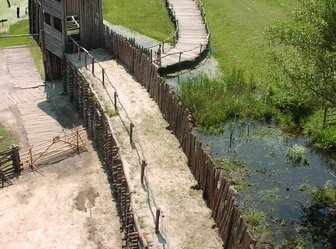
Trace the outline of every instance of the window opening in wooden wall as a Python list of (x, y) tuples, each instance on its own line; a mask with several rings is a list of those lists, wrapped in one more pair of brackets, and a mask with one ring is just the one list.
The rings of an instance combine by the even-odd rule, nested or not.
[(67, 35), (72, 37), (73, 38), (79, 38), (80, 30), (80, 23), (79, 16), (77, 15), (73, 16), (68, 16), (67, 19)]

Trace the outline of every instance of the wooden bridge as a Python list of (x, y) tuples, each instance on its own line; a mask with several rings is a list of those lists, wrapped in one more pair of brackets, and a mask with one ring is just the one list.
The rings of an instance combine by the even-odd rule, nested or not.
[[(210, 33), (206, 19), (202, 2), (199, 0), (166, 0), (168, 10), (175, 24), (176, 30), (173, 36), (177, 40), (176, 44), (172, 47), (165, 45), (165, 41), (154, 46), (156, 49), (161, 44), (162, 53), (159, 57), (156, 53), (153, 60), (160, 68), (160, 72), (166, 73), (178, 71), (184, 68), (189, 67), (198, 62), (201, 61), (203, 55), (205, 55), (209, 48), (209, 43)], [(167, 40), (171, 40), (170, 36)]]

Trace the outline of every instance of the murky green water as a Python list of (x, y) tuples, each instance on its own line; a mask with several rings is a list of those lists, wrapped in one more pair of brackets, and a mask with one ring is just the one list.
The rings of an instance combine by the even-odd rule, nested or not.
[[(241, 206), (246, 206), (263, 211), (271, 230), (275, 242), (279, 244), (285, 240), (294, 239), (300, 237), (308, 244), (307, 248), (336, 248), (336, 236), (330, 235), (330, 224), (336, 232), (336, 202), (329, 207), (316, 210), (314, 215), (308, 207), (312, 204), (312, 194), (306, 189), (323, 189), (327, 187), (336, 188), (336, 164), (327, 156), (321, 154), (313, 148), (309, 147), (308, 142), (302, 136), (292, 137), (282, 134), (276, 127), (254, 124), (233, 122), (232, 124), (227, 125), (223, 133), (214, 135), (209, 135), (202, 133), (197, 133), (200, 139), (216, 159), (241, 161), (245, 166), (238, 168), (230, 175), (235, 179), (242, 182), (237, 198)], [(310, 228), (306, 230), (308, 221)], [(230, 143), (231, 133), (233, 138)], [(318, 217), (318, 221), (313, 219)], [(329, 227), (324, 227), (327, 223)]]

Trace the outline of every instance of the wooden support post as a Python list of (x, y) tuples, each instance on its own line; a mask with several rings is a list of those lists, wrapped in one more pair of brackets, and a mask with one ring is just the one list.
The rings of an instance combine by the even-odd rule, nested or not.
[(141, 167), (141, 182), (143, 185), (144, 176), (145, 168), (147, 165), (147, 164), (143, 159)]
[(230, 149), (232, 146), (233, 134), (233, 130), (231, 130), (230, 137)]
[(87, 58), (88, 54), (89, 53), (85, 52), (85, 68), (87, 68)]
[(92, 74), (95, 75), (94, 72), (94, 58), (92, 58)]
[(159, 221), (160, 218), (160, 212), (161, 212), (159, 208), (156, 209), (156, 213), (155, 228), (155, 233), (158, 234), (160, 233), (159, 228), (160, 219)]
[(133, 131), (134, 125), (132, 122), (130, 125), (130, 135), (129, 133), (130, 139), (130, 143), (133, 144)]
[(114, 92), (114, 106), (116, 112), (117, 110), (117, 94), (118, 93)]
[(200, 44), (200, 56), (202, 52), (203, 44)]
[(105, 85), (105, 69), (102, 69), (102, 84)]
[(162, 53), (164, 53), (164, 47), (165, 43), (163, 41), (162, 46)]

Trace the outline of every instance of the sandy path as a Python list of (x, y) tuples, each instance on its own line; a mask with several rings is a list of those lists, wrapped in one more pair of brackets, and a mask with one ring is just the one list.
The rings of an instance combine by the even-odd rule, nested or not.
[(14, 185), (0, 190), (0, 222), (1, 226), (0, 233), (0, 248), (33, 248), (46, 249), (57, 248), (61, 249), (68, 248), (109, 248), (113, 249), (121, 248), (121, 242), (120, 225), (109, 185), (105, 174), (95, 152), (90, 151), (55, 164), (40, 169), (41, 174), (34, 174), (28, 170), (20, 179), (13, 180)]
[[(157, 237), (154, 232), (154, 223), (153, 214), (155, 210), (152, 200), (148, 201), (147, 193), (140, 182), (140, 171), (136, 152), (130, 145), (128, 135), (118, 116), (112, 118), (113, 132), (121, 149), (121, 154), (131, 179), (131, 184), (134, 191), (133, 197), (136, 206), (135, 210), (147, 240), (153, 248), (174, 248), (178, 249), (189, 248), (221, 248), (221, 241), (216, 232), (212, 227), (213, 223), (210, 211), (201, 196), (201, 191), (192, 189), (196, 182), (187, 165), (186, 157), (180, 148), (177, 140), (173, 134), (165, 128), (169, 125), (163, 118), (156, 103), (151, 99), (145, 89), (120, 65), (108, 57), (106, 51), (100, 49), (92, 52), (101, 62), (117, 91), (120, 98), (135, 126), (136, 132), (135, 144), (141, 144), (148, 164), (147, 173), (152, 191), (157, 203), (163, 212), (161, 234)], [(108, 103), (106, 94), (101, 85), (95, 79), (94, 87), (104, 102)], [(73, 60), (79, 67), (82, 62), (77, 62), (77, 55), (72, 55)], [(90, 73), (82, 69), (87, 78), (92, 78)], [(112, 97), (114, 92), (111, 87), (107, 87)], [(121, 117), (125, 117), (124, 111), (120, 110)], [(99, 75), (99, 69), (95, 66), (97, 75)]]

